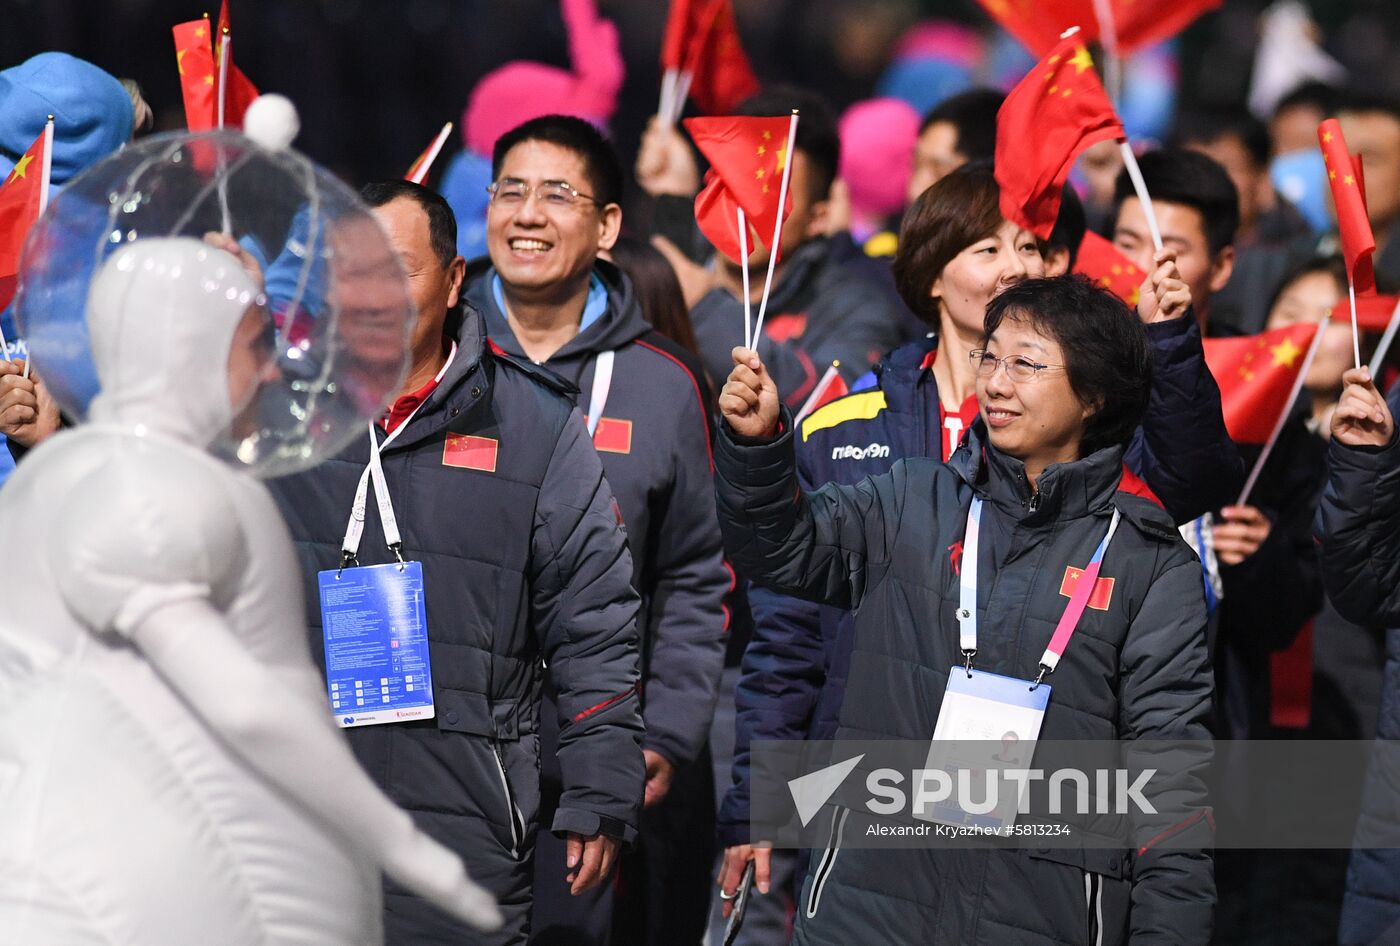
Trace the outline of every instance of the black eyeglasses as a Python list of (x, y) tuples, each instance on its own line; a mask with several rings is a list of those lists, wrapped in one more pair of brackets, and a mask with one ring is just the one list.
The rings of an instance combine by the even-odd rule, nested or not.
[(969, 354), (970, 360), (978, 375), (982, 377), (990, 377), (994, 375), (998, 365), (1004, 365), (1009, 377), (1015, 382), (1026, 382), (1034, 379), (1044, 370), (1064, 370), (1065, 366), (1040, 363), (1032, 361), (1022, 356), (997, 357), (985, 349), (974, 349)]
[(520, 180), (507, 178), (493, 183), (487, 187), (493, 204), (506, 207), (517, 207), (524, 204), (532, 192), (540, 203), (548, 207), (569, 208), (588, 202), (602, 208), (606, 205), (592, 196), (584, 193), (564, 181), (546, 181), (534, 186)]

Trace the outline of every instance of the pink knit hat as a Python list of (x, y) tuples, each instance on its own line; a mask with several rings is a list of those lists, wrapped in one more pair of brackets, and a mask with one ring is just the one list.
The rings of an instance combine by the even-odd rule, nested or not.
[(894, 98), (877, 98), (856, 103), (845, 112), (840, 121), (841, 156), (839, 177), (848, 185), (853, 213), (862, 216), (881, 217), (897, 212), (904, 206), (908, 183), (912, 174), (913, 154), (921, 121), (917, 112), (905, 100)]
[(568, 34), (573, 72), (529, 61), (512, 61), (487, 74), (473, 90), (462, 120), (463, 142), (470, 151), (489, 157), (498, 138), (525, 121), (548, 114), (564, 114), (583, 118), (601, 127), (606, 125), (613, 115), (625, 73), (617, 31), (613, 23), (598, 17), (595, 0), (561, 0), (562, 13)]

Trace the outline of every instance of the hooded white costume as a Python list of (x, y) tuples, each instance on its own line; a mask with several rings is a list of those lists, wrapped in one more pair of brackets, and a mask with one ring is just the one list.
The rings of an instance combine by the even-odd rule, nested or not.
[(231, 425), (229, 358), (234, 332), (258, 292), (235, 258), (189, 237), (133, 241), (110, 256), (92, 282), (87, 317), (101, 390), (90, 406), (89, 424), (57, 435), (34, 451), (0, 493), (8, 608), (0, 617), (0, 941), (26, 944), (175, 946), (380, 943), (380, 871), (467, 921), (492, 926), (496, 909), (455, 857), (422, 834), (362, 773), (333, 723), (319, 678), (308, 658), (298, 567), (287, 531), (264, 487), (205, 452)]

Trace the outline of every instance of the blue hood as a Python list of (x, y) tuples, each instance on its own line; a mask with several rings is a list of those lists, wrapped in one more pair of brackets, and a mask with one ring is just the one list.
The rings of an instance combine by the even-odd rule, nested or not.
[(118, 80), (95, 65), (61, 52), (44, 52), (0, 73), (0, 173), (7, 174), (19, 156), (23, 154), (42, 133), (49, 113), (56, 116), (51, 181), (57, 187), (129, 141), (133, 130), (134, 112), (130, 98)]

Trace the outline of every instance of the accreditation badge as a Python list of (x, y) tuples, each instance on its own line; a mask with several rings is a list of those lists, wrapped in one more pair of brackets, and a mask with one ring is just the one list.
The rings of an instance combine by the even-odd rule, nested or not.
[(406, 562), (322, 571), (318, 575), (328, 695), (338, 725), (345, 728), (431, 718), (435, 715), (429, 653), (422, 562)]
[(1007, 771), (1019, 772), (1029, 770), (1052, 688), (1047, 684), (958, 666), (951, 668), (925, 767), (925, 787), (930, 805), (914, 807), (916, 817), (945, 824), (999, 830), (1013, 826), (1027, 782), (1002, 775)]

